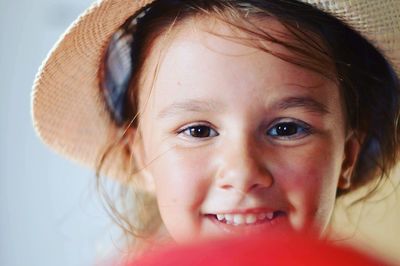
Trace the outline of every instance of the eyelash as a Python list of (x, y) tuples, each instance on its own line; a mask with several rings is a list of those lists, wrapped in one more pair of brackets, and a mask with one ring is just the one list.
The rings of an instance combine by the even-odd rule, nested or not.
[[(210, 126), (202, 124), (198, 124), (196, 125), (191, 125), (182, 129), (183, 130), (178, 131), (178, 134), (183, 134), (190, 138), (205, 139), (218, 136), (219, 135), (217, 131), (213, 129)], [(195, 130), (205, 130), (209, 131), (205, 133), (208, 133), (207, 136), (195, 136), (191, 133), (196, 133)]]
[[(275, 124), (266, 131), (267, 135), (279, 140), (293, 140), (302, 138), (308, 135), (312, 134), (312, 127), (306, 123), (302, 121), (295, 119), (291, 119), (285, 118), (287, 119), (281, 119), (274, 123)], [(296, 132), (292, 134), (286, 135), (277, 135), (280, 133), (277, 131), (290, 131), (287, 126), (293, 126), (295, 127)], [(290, 128), (293, 130), (294, 128)]]
[[(274, 123), (266, 132), (267, 135), (275, 139), (282, 140), (293, 140), (302, 138), (308, 135), (312, 134), (312, 130), (311, 126), (306, 123), (296, 119), (283, 118)], [(195, 124), (186, 127), (179, 131), (178, 130), (178, 135), (184, 134), (186, 138), (202, 139), (206, 139), (218, 136), (220, 134), (214, 129), (210, 125), (199, 124)], [(291, 128), (292, 132), (288, 135), (278, 135), (280, 131), (286, 131), (290, 130), (289, 126), (297, 128)], [(293, 130), (297, 131), (294, 134)], [(199, 135), (195, 136), (196, 132)]]

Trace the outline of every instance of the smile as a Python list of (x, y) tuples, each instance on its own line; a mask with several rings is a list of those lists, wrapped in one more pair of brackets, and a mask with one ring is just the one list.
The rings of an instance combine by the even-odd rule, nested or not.
[(247, 213), (228, 213), (208, 214), (208, 216), (213, 219), (217, 222), (229, 225), (239, 226), (254, 225), (273, 222), (277, 218), (285, 215), (285, 213), (281, 211), (268, 211), (270, 212)]

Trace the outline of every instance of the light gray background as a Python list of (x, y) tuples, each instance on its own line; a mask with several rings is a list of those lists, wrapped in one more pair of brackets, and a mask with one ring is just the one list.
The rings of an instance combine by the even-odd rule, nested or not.
[(32, 82), (39, 65), (59, 36), (80, 13), (91, 4), (91, 0), (16, 0), (12, 1), (0, 0), (0, 265), (8, 266), (85, 265), (93, 265), (94, 258), (101, 256), (112, 242), (108, 219), (99, 202), (94, 186), (94, 176), (92, 172), (74, 164), (54, 154), (36, 137), (32, 126), (30, 112), (30, 98)]

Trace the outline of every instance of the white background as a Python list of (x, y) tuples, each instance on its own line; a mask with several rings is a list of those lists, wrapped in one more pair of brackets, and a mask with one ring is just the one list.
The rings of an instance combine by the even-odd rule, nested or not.
[(12, 1), (0, 0), (0, 266), (92, 265), (95, 257), (99, 257), (108, 246), (112, 244), (108, 219), (99, 202), (94, 185), (94, 174), (56, 155), (40, 142), (34, 132), (31, 121), (30, 106), (31, 87), (37, 70), (44, 58), (59, 36), (78, 15), (91, 4), (91, 0), (16, 0)]

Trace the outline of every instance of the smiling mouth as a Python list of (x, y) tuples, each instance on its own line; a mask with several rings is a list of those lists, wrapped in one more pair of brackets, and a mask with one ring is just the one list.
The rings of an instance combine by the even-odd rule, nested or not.
[(229, 225), (238, 226), (245, 226), (258, 225), (267, 223), (272, 224), (277, 218), (282, 217), (286, 215), (286, 213), (278, 210), (278, 211), (267, 212), (251, 213), (244, 213), (246, 214), (238, 213), (234, 213), (206, 214), (206, 216), (218, 223)]

